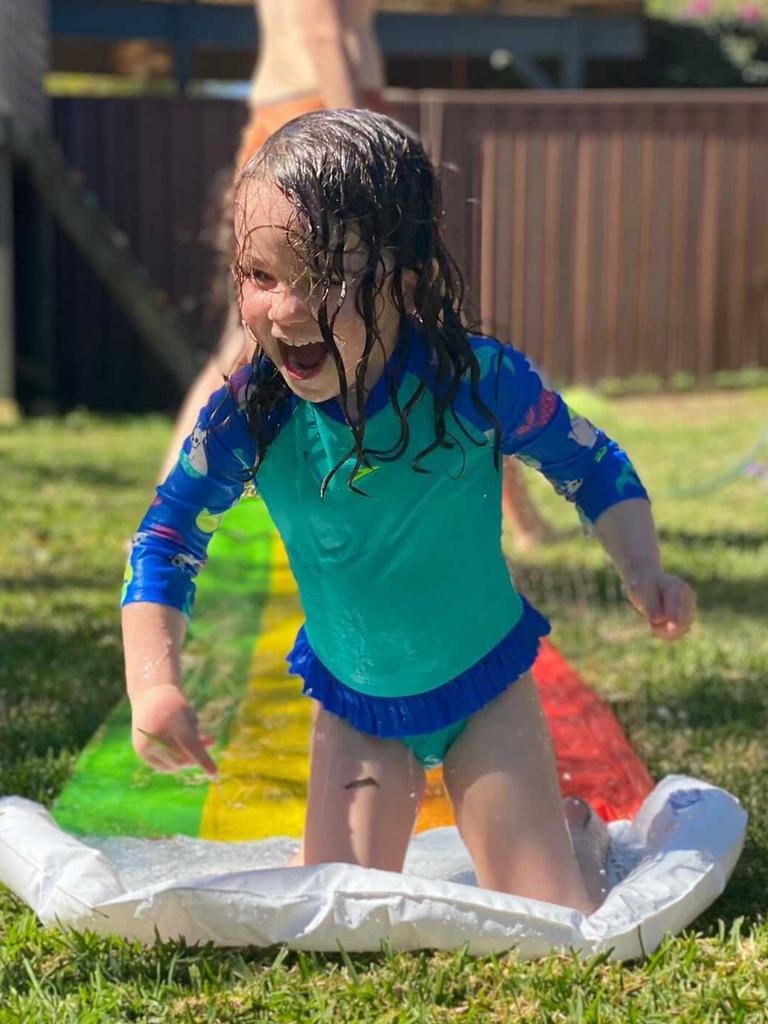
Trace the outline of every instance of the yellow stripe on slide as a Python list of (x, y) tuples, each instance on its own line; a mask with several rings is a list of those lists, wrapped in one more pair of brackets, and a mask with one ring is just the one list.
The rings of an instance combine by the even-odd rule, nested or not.
[[(269, 590), (259, 638), (254, 649), (249, 682), (230, 731), (229, 743), (219, 758), (220, 783), (210, 785), (202, 815), (199, 834), (201, 838), (219, 840), (245, 840), (281, 836), (300, 837), (304, 825), (309, 767), (309, 743), (312, 701), (301, 694), (301, 679), (288, 674), (285, 658), (304, 619), (297, 590), (282, 541), (274, 531)], [(417, 831), (453, 823), (452, 811), (444, 793), (441, 768), (428, 772), (428, 788), (417, 824)]]
[(296, 587), (282, 542), (275, 531), (268, 600), (263, 614), (261, 631), (254, 649), (248, 686), (231, 729), (228, 745), (219, 758), (220, 782), (209, 787), (209, 794), (201, 816), (200, 838), (223, 840), (259, 839), (274, 836), (300, 836), (304, 825), (308, 772), (308, 752), (312, 702), (301, 693), (301, 679), (288, 675), (285, 658), (303, 621), (303, 616)]

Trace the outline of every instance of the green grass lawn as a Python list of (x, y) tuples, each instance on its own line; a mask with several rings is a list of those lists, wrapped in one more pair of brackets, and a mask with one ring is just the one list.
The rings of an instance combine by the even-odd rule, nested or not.
[[(725, 895), (685, 934), (669, 940), (644, 964), (621, 965), (560, 955), (525, 965), (512, 955), (471, 960), (461, 955), (381, 953), (377, 956), (315, 956), (281, 951), (192, 949), (169, 943), (148, 950), (125, 942), (44, 929), (9, 892), (0, 889), (0, 1024), (109, 1021), (368, 1022), (508, 1021), (765, 1022), (768, 1018), (768, 807), (768, 488), (748, 478), (707, 496), (675, 502), (669, 492), (720, 474), (747, 450), (765, 426), (768, 390), (601, 400), (586, 399), (586, 411), (627, 447), (653, 495), (668, 568), (685, 575), (699, 592), (701, 611), (694, 634), (675, 647), (650, 641), (637, 616), (620, 600), (614, 579), (597, 545), (574, 534), (518, 562), (518, 578), (554, 621), (554, 641), (615, 708), (635, 745), (656, 776), (684, 771), (721, 785), (741, 799), (751, 816), (746, 849)], [(160, 418), (105, 420), (76, 414), (65, 419), (33, 421), (0, 432), (2, 535), (0, 539), (0, 790), (50, 804), (71, 771), (77, 754), (122, 691), (117, 602), (125, 545), (143, 510), (169, 428)], [(532, 487), (549, 517), (566, 531), (575, 527), (574, 512), (532, 476)]]

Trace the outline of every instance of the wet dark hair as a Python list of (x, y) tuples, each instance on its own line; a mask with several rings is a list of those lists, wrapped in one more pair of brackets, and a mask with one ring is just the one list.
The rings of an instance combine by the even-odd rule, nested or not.
[[(489, 443), (470, 434), (452, 408), (462, 380), (469, 379), (473, 400), (494, 431), (494, 460), (499, 466), (500, 432), (498, 421), (479, 396), (480, 368), (469, 341), (464, 308), (464, 286), (460, 270), (443, 243), (440, 228), (442, 205), (437, 175), (417, 136), (385, 115), (362, 110), (328, 110), (301, 115), (274, 133), (243, 169), (235, 186), (238, 235), (234, 271), (240, 289), (247, 277), (247, 214), (241, 201), (248, 183), (269, 180), (288, 198), (295, 212), (295, 223), (287, 228), (288, 236), (316, 291), (319, 329), (338, 371), (341, 402), (353, 438), (349, 453), (329, 472), (322, 486), (322, 494), (337, 471), (352, 456), (356, 460), (347, 485), (358, 492), (353, 479), (371, 457), (383, 462), (400, 458), (409, 445), (409, 414), (428, 392), (427, 375), (432, 376), (436, 439), (413, 458), (412, 467), (416, 472), (428, 472), (421, 463), (434, 449), (464, 447), (448, 426), (448, 415), (466, 440), (477, 446)], [(431, 355), (418, 387), (401, 407), (398, 392), (399, 371), (409, 357), (407, 341), (396, 347), (388, 397), (400, 421), (400, 438), (387, 452), (365, 448), (365, 381), (369, 355), (381, 339), (375, 313), (376, 297), (386, 287), (400, 317), (416, 317)], [(291, 393), (283, 378), (257, 345), (253, 360), (253, 373), (246, 391), (246, 417), (257, 443), (255, 474), (276, 434)], [(348, 412), (348, 390), (341, 357), (334, 341), (333, 327), (342, 303), (352, 298), (365, 327), (365, 342), (354, 385), (359, 419), (354, 422)], [(355, 281), (355, 296), (347, 296), (343, 285), (338, 302), (328, 302), (333, 283), (343, 279), (345, 247), (353, 238), (367, 262)], [(416, 278), (411, 310), (407, 308), (402, 282), (407, 271)]]

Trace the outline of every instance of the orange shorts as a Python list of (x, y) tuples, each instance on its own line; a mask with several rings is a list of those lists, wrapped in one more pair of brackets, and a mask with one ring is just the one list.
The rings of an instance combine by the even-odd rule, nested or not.
[[(242, 134), (236, 165), (239, 170), (249, 161), (269, 136), (291, 120), (303, 114), (324, 109), (327, 105), (319, 94), (307, 93), (256, 106)], [(379, 90), (364, 90), (363, 99), (365, 108), (384, 113), (390, 112)]]

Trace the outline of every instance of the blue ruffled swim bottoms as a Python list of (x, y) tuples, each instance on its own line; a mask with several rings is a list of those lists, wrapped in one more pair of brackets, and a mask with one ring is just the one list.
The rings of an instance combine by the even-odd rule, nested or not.
[(337, 679), (321, 662), (311, 646), (303, 625), (299, 631), (293, 648), (287, 657), (290, 672), (304, 678), (303, 692), (317, 700), (327, 710), (338, 715), (362, 732), (402, 741), (426, 769), (438, 766), (451, 746), (462, 733), (470, 717), (504, 691), (530, 669), (537, 655), (541, 637), (550, 632), (549, 622), (522, 597), (522, 615), (505, 637), (479, 661), (443, 685), (427, 691), (393, 697), (382, 697), (354, 690)]

